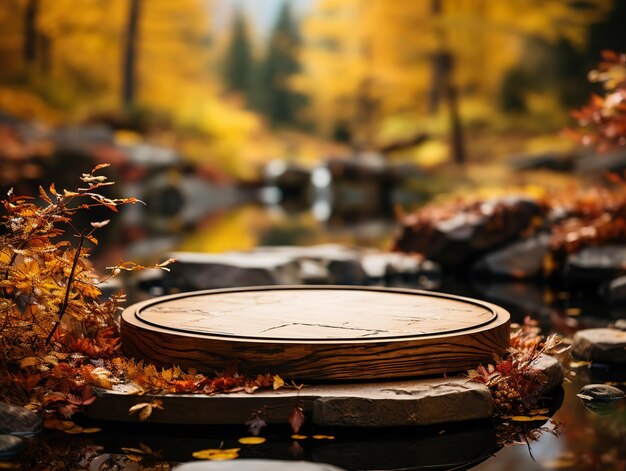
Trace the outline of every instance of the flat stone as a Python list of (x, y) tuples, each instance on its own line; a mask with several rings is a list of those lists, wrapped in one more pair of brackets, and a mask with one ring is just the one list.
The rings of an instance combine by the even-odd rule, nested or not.
[(0, 402), (0, 434), (25, 435), (33, 435), (41, 430), (42, 420), (40, 416), (23, 407)]
[(515, 242), (503, 248), (490, 253), (486, 255), (475, 264), (474, 269), (479, 273), (499, 277), (519, 279), (526, 279), (540, 277), (543, 273), (543, 268), (544, 258), (549, 249), (549, 236), (545, 234)]
[(322, 397), (313, 402), (313, 420), (316, 424), (328, 426), (350, 426), (367, 427), (421, 425), (428, 425), (491, 417), (493, 410), (493, 403), (489, 389), (483, 384), (470, 382), (464, 379), (452, 379), (447, 381), (433, 380), (410, 384), (379, 383), (375, 389), (364, 387), (362, 391), (356, 390), (348, 397)]
[(542, 389), (541, 394), (548, 394), (561, 385), (564, 379), (564, 369), (562, 365), (555, 357), (545, 354), (541, 354), (536, 360), (531, 363), (531, 366), (543, 372), (547, 380)]
[(573, 254), (568, 257), (566, 269), (566, 273), (570, 281), (579, 284), (583, 284), (587, 285), (592, 284), (598, 285), (614, 278), (620, 274), (626, 264), (626, 245), (606, 245), (587, 247), (578, 252)]
[[(294, 262), (299, 263), (305, 261), (312, 261), (316, 262), (326, 269), (328, 273), (328, 278), (327, 283), (336, 284), (360, 284), (366, 282), (368, 277), (363, 267), (361, 259), (361, 250), (342, 245), (336, 244), (320, 244), (312, 246), (262, 246), (255, 249), (255, 253), (278, 254), (291, 257)], [(302, 282), (308, 282), (305, 278)]]
[[(210, 396), (198, 394), (172, 394), (160, 396), (165, 408), (154, 410), (148, 421), (155, 423), (184, 424), (244, 424), (252, 412), (261, 409), (265, 411), (264, 419), (268, 423), (286, 423), (296, 401), (302, 407), (307, 419), (318, 425), (332, 426), (385, 427), (440, 424), (492, 417), (494, 407), (493, 400), (488, 387), (482, 383), (472, 382), (463, 376), (459, 377), (380, 382), (333, 384), (305, 386), (299, 391), (284, 388), (276, 391), (260, 390), (250, 394), (243, 393), (219, 394)], [(120, 386), (115, 390), (94, 389), (98, 399), (83, 412), (87, 417), (100, 420), (137, 421), (136, 416), (129, 416), (128, 409), (139, 402), (144, 402), (143, 398)], [(554, 357), (542, 355), (532, 365), (549, 378), (541, 393), (545, 395), (560, 385), (563, 379), (563, 368)]]
[(339, 468), (328, 464), (299, 461), (262, 460), (258, 459), (238, 459), (233, 461), (209, 461), (185, 463), (175, 468), (179, 471), (274, 471), (342, 471), (343, 468)]
[(619, 319), (615, 322), (614, 327), (617, 329), (624, 331), (626, 331), (626, 319)]
[(367, 251), (362, 254), (361, 259), (363, 268), (368, 277), (374, 279), (382, 279), (394, 276), (413, 276), (418, 274), (421, 270), (421, 264), (423, 257), (413, 254), (407, 254), (396, 252)]
[[(276, 391), (257, 391), (253, 394), (239, 393), (219, 394), (211, 396), (192, 394), (165, 395), (160, 397), (164, 404), (164, 410), (155, 410), (148, 420), (157, 423), (210, 424), (244, 424), (252, 411), (262, 409), (266, 411), (265, 419), (267, 423), (286, 423), (296, 401), (301, 405), (305, 414), (315, 423), (321, 425), (367, 426), (382, 427), (405, 425), (424, 425), (487, 418), (493, 414), (493, 401), (488, 388), (483, 384), (469, 381), (464, 378), (435, 379), (373, 383), (339, 384), (306, 386), (299, 391), (283, 389)], [(138, 402), (142, 402), (142, 398), (118, 391), (99, 390), (95, 392), (100, 398), (86, 409), (85, 415), (93, 419), (132, 421), (138, 419), (128, 415), (128, 409)]]
[(619, 276), (609, 282), (605, 289), (602, 290), (604, 295), (610, 302), (615, 303), (622, 303), (626, 301), (626, 276)]
[(620, 389), (610, 385), (604, 384), (589, 384), (581, 388), (578, 396), (584, 400), (588, 400), (606, 402), (610, 402), (623, 399), (625, 396), (624, 392)]
[(178, 261), (170, 266), (170, 271), (165, 275), (164, 284), (169, 288), (174, 287), (184, 290), (195, 290), (247, 286), (253, 286), (287, 284), (299, 284), (301, 280), (299, 275), (300, 269), (298, 263), (289, 255), (249, 252), (235, 252), (216, 254), (189, 252), (176, 252), (169, 255)]
[(8, 458), (16, 455), (23, 451), (26, 446), (25, 440), (19, 437), (12, 435), (4, 434), (0, 434), (0, 458)]
[(571, 351), (571, 355), (575, 358), (582, 360), (607, 364), (626, 364), (626, 332), (617, 329), (603, 328), (597, 329), (590, 329), (578, 331), (574, 337)]

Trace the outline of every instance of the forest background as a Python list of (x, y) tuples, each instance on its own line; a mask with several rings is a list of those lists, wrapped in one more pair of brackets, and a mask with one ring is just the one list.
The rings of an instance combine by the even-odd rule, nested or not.
[(264, 163), (278, 157), (307, 165), (332, 156), (357, 155), (366, 151), (381, 151), (390, 159), (431, 167), (453, 162), (469, 164), (496, 160), (515, 153), (570, 149), (573, 143), (557, 135), (569, 119), (569, 110), (585, 104), (592, 89), (586, 75), (598, 61), (602, 49), (626, 50), (625, 3), (612, 0), (522, 0), (508, 3), (483, 0), (322, 0), (266, 2), (270, 13), (260, 17), (261, 6), (229, 0), (4, 0), (0, 5), (0, 118), (36, 121), (49, 126), (101, 122), (114, 126), (119, 142), (147, 141), (178, 149), (185, 159), (227, 179), (255, 181)]

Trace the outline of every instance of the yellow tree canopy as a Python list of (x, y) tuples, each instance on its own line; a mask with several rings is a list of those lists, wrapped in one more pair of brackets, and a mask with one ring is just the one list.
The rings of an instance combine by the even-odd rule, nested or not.
[(566, 0), (533, 0), (499, 1), (477, 0), (434, 0), (426, 1), (404, 0), (320, 0), (304, 27), (305, 46), (302, 55), (305, 71), (293, 85), (311, 96), (310, 116), (323, 132), (328, 133), (341, 122), (359, 123), (358, 113), (363, 111), (363, 102), (374, 105), (378, 120), (405, 112), (422, 113), (427, 112), (429, 94), (433, 86), (433, 57), (443, 51), (454, 60), (454, 80), (464, 97), (492, 101), (507, 71), (520, 62), (529, 37), (551, 42), (562, 39), (580, 49), (586, 45), (588, 26), (606, 17), (613, 5), (613, 0), (589, 0), (586, 8)]

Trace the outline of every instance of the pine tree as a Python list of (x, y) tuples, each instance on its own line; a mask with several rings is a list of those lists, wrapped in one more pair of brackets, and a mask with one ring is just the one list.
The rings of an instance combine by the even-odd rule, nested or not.
[(226, 54), (224, 68), (224, 78), (228, 91), (239, 92), (249, 97), (252, 78), (253, 68), (254, 67), (250, 41), (245, 17), (242, 12), (238, 9), (235, 13), (233, 20), (231, 37), (228, 49)]
[(289, 125), (294, 124), (298, 110), (304, 103), (304, 96), (292, 90), (289, 83), (291, 78), (300, 71), (300, 65), (297, 58), (297, 54), (301, 43), (297, 24), (293, 18), (289, 4), (285, 2), (282, 7), (270, 38), (266, 56), (260, 67), (258, 77), (259, 87), (264, 91), (256, 97), (256, 109), (265, 114), (273, 125)]

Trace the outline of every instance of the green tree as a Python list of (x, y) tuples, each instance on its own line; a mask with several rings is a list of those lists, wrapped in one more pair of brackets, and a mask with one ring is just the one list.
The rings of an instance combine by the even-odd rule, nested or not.
[(225, 57), (224, 72), (224, 78), (226, 86), (229, 91), (238, 92), (243, 94), (248, 97), (250, 93), (254, 63), (252, 53), (251, 43), (249, 38), (247, 22), (242, 12), (238, 9), (235, 13), (233, 20), (230, 41)]
[(296, 121), (298, 110), (304, 103), (304, 97), (292, 89), (290, 81), (301, 69), (300, 64), (297, 58), (301, 42), (297, 24), (293, 17), (289, 4), (285, 2), (282, 7), (275, 26), (271, 34), (265, 59), (260, 66), (258, 77), (258, 84), (260, 91), (255, 98), (255, 104), (257, 109), (266, 115), (273, 125), (291, 125)]

